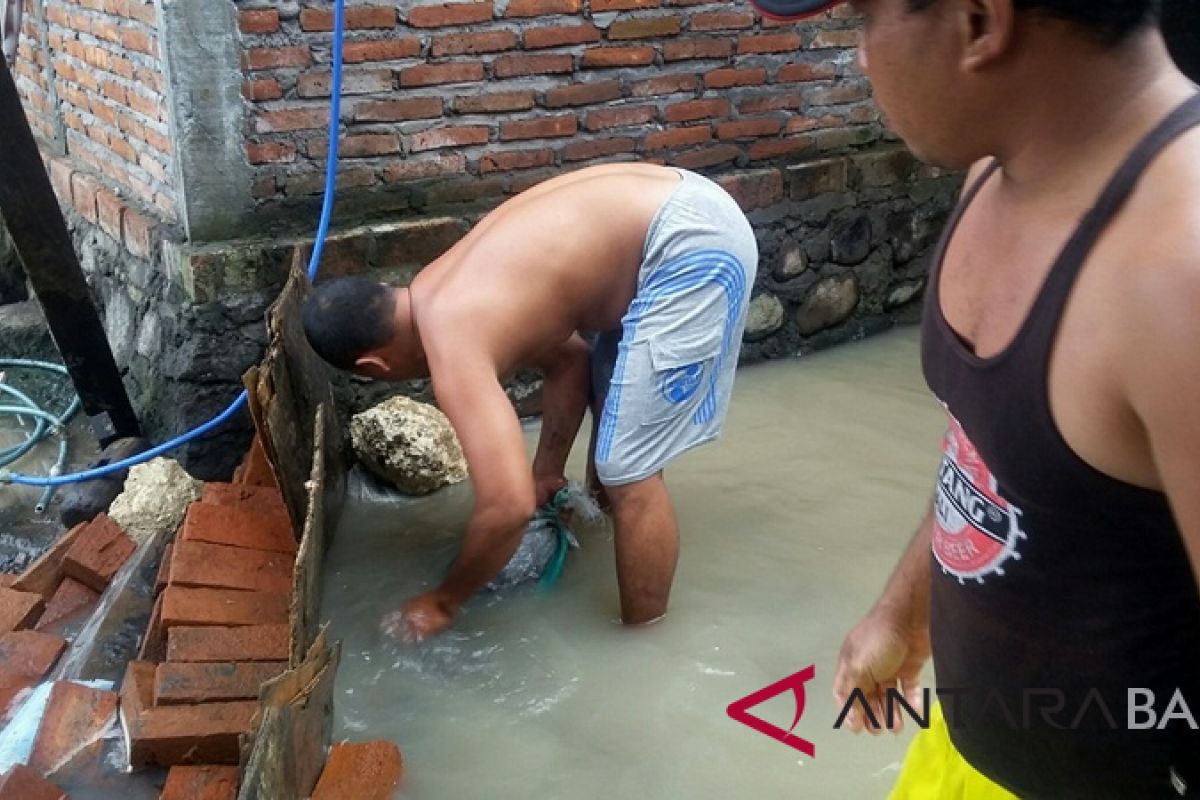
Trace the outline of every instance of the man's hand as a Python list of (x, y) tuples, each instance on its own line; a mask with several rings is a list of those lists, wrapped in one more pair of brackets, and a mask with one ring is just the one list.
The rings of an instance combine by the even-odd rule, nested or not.
[(539, 476), (534, 474), (535, 490), (535, 500), (536, 506), (540, 507), (551, 501), (558, 492), (568, 484), (565, 476), (552, 474)]
[[(919, 673), (931, 654), (928, 626), (913, 625), (886, 608), (877, 606), (847, 636), (842, 646), (834, 679), (834, 697), (843, 708), (856, 688), (862, 691), (879, 726), (887, 725), (887, 690), (899, 688), (907, 702), (917, 713), (922, 713), (922, 694)], [(846, 726), (856, 734), (865, 728), (873, 734), (878, 734), (883, 728), (873, 726), (862, 712), (861, 705), (856, 703), (845, 719)], [(896, 714), (892, 728), (895, 733), (903, 729), (902, 715)]]
[(407, 642), (418, 642), (441, 633), (453, 624), (457, 611), (443, 599), (437, 591), (431, 591), (417, 596), (406, 602), (401, 611), (395, 613), (386, 618), (384, 622), (385, 633)]

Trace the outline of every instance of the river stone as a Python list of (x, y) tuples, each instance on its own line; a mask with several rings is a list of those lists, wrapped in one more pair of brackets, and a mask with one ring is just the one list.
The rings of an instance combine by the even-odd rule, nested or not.
[(441, 411), (434, 407), (403, 396), (396, 396), (354, 416), (350, 425), (351, 440), (358, 459), (375, 475), (393, 484), (407, 495), (425, 495), (447, 485), (462, 481), (467, 475), (467, 467), (459, 442), (449, 421)]
[(175, 460), (160, 457), (130, 468), (123, 492), (113, 502), (109, 512), (110, 518), (120, 526), (131, 539), (140, 544), (159, 531), (175, 531), (181, 523), (191, 502), (200, 499), (203, 483), (191, 477)]
[(808, 256), (802, 247), (798, 243), (792, 245), (785, 251), (781, 260), (773, 272), (773, 277), (780, 282), (786, 282), (804, 273), (808, 267)]
[(859, 295), (857, 278), (852, 274), (827, 278), (819, 282), (805, 299), (797, 313), (797, 320), (801, 334), (806, 336), (840, 323), (851, 315), (858, 303)]
[(844, 265), (856, 265), (865, 260), (870, 253), (872, 232), (869, 218), (865, 213), (855, 212), (835, 219), (831, 229), (831, 250), (834, 261)]
[(904, 305), (913, 299), (918, 293), (923, 286), (923, 282), (918, 281), (897, 286), (888, 296), (885, 302), (885, 308), (889, 310)]
[(748, 310), (745, 332), (745, 338), (754, 341), (770, 335), (782, 327), (784, 315), (784, 307), (780, 300), (773, 294), (768, 292), (759, 295), (751, 300)]

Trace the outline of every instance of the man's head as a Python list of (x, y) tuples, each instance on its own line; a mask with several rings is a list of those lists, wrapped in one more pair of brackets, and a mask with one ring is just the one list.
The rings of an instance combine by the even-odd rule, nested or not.
[(424, 357), (412, 324), (408, 290), (357, 277), (348, 277), (322, 282), (315, 286), (303, 307), (302, 322), (309, 344), (322, 359), (340, 369), (385, 380), (401, 380), (422, 376), (424, 368)]
[(999, 140), (1021, 129), (1024, 115), (1037, 110), (1054, 112), (1053, 92), (1071, 94), (1073, 86), (1111, 79), (1091, 69), (1097, 64), (1137, 64), (1128, 53), (1151, 41), (1147, 34), (1156, 30), (1161, 0), (851, 0), (864, 19), (859, 61), (872, 80), (876, 100), (891, 124), (920, 158), (946, 166), (962, 168), (987, 155), (998, 155)]

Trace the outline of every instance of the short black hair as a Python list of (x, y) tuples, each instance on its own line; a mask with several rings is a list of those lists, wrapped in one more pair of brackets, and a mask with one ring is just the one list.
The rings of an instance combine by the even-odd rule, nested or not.
[(395, 298), (392, 289), (385, 284), (359, 277), (344, 277), (316, 284), (304, 304), (302, 315), (303, 326), (310, 346), (325, 361), (341, 370), (352, 370), (360, 357), (387, 344), (392, 339)]
[[(1105, 45), (1114, 46), (1120, 44), (1133, 34), (1157, 23), (1161, 14), (1162, 0), (1013, 0), (1014, 8), (1035, 12), (1074, 23), (1082, 30), (1092, 35)], [(933, 6), (938, 0), (909, 0), (909, 7), (915, 11)]]

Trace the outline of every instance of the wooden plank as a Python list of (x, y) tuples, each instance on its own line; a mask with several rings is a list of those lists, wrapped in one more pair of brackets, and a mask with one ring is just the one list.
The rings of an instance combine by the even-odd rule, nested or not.
[(102, 322), (92, 302), (90, 292), (43, 162), (21, 105), (20, 97), (7, 65), (0, 62), (0, 142), (4, 142), (5, 154), (0, 160), (0, 211), (16, 250), (21, 259), (57, 347), (88, 417), (102, 446), (121, 438), (140, 436), (140, 428), (121, 379)]

